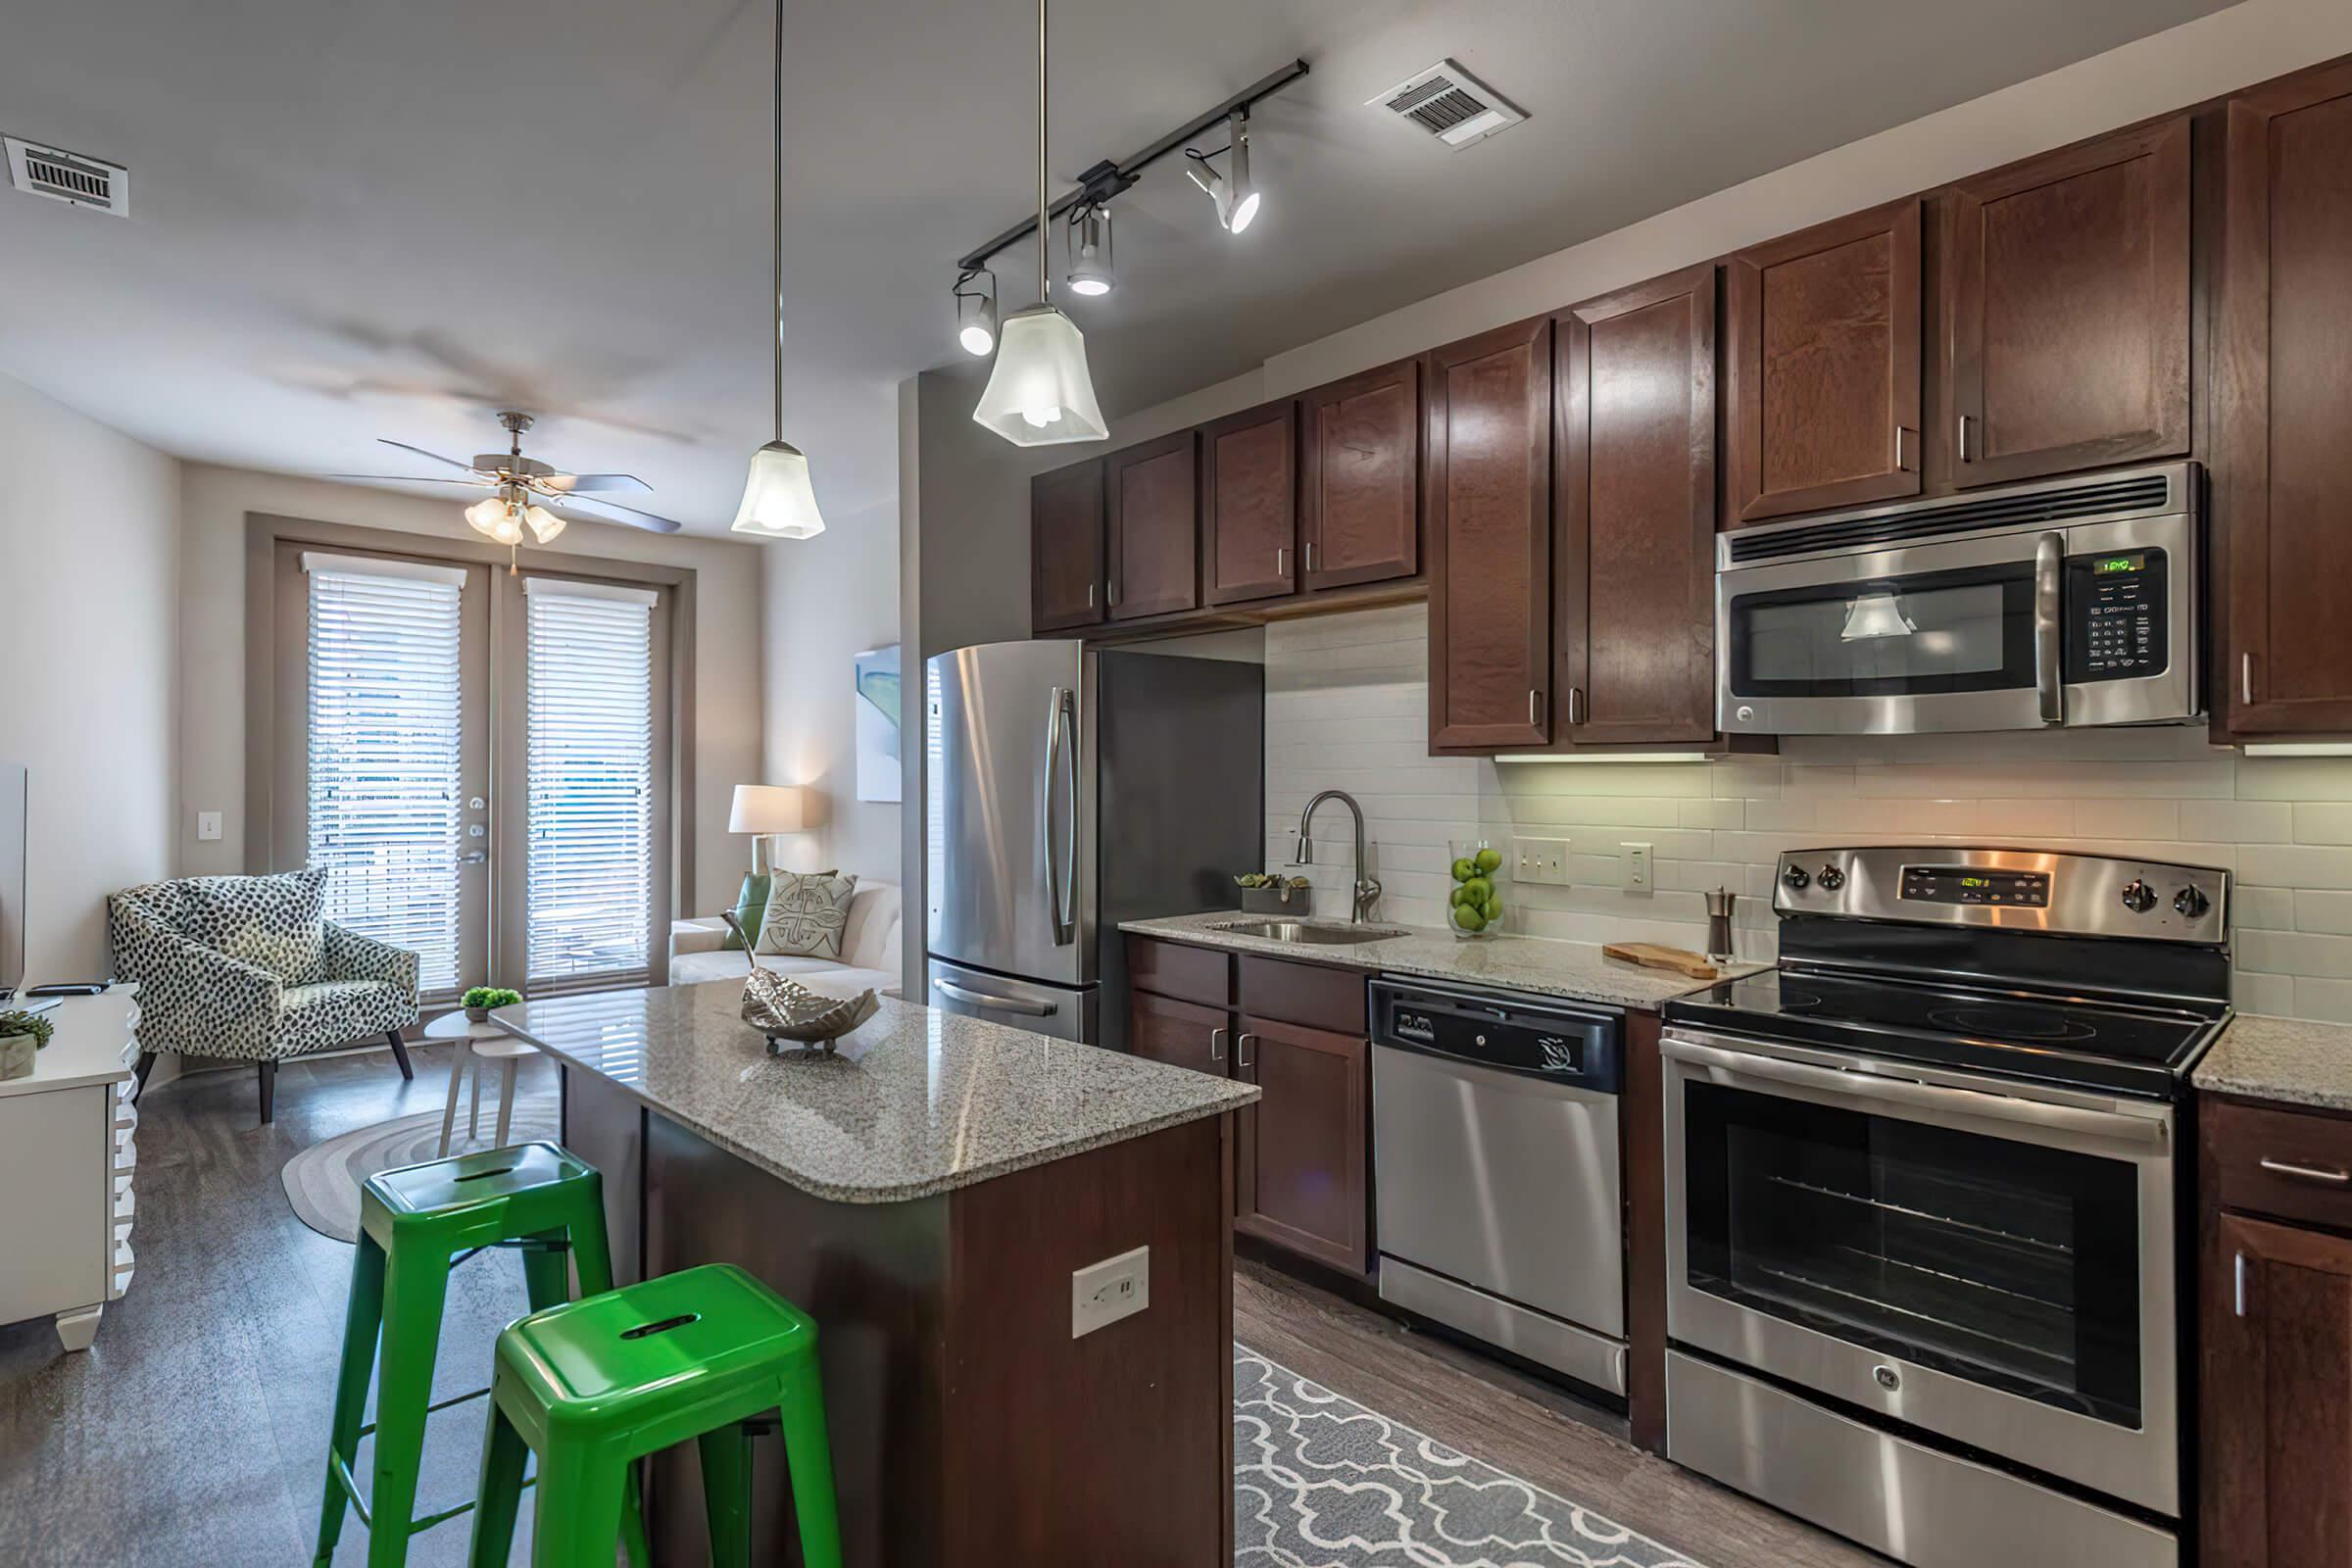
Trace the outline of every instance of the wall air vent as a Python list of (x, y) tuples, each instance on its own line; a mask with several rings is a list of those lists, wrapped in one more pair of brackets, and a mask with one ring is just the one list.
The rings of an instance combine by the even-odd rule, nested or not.
[(121, 165), (12, 137), (0, 137), (6, 151), (10, 183), (14, 189), (119, 216), (127, 216), (129, 193), (129, 171)]
[(1525, 120), (1525, 115), (1460, 68), (1456, 62), (1446, 58), (1366, 102), (1412, 122), (1448, 146), (1459, 149), (1482, 140)]

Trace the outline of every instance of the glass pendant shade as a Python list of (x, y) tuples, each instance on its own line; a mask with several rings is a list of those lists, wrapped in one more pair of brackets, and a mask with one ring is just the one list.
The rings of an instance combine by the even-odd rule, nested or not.
[(1107, 430), (1091, 382), (1083, 335), (1073, 321), (1057, 309), (1041, 304), (1004, 318), (994, 371), (973, 416), (974, 420), (1018, 446), (1036, 446), (1107, 439)]
[(769, 538), (806, 539), (825, 531), (812, 487), (808, 460), (796, 447), (779, 440), (764, 444), (755, 455), (738, 514), (730, 528), (735, 532)]
[(501, 497), (494, 496), (485, 498), (465, 509), (464, 515), (468, 524), (486, 537), (495, 537), (498, 527), (508, 509), (508, 503)]
[(537, 542), (543, 545), (550, 543), (564, 531), (568, 520), (534, 503), (523, 510), (523, 519), (530, 529)]

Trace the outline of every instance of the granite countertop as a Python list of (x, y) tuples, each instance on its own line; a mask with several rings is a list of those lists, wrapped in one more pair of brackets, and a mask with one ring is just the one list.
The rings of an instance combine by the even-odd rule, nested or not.
[(558, 997), (495, 1013), (502, 1026), (572, 1066), (599, 1073), (681, 1126), (804, 1191), (837, 1202), (883, 1203), (926, 1197), (1242, 1106), (1260, 1098), (1254, 1086), (884, 998), (875, 1017), (838, 1042), (836, 1056), (793, 1059), (768, 1054), (762, 1036), (740, 1019), (741, 982), (715, 981), (707, 984)]
[[(1694, 980), (1672, 970), (1651, 969), (1604, 956), (1598, 945), (1505, 934), (1472, 940), (1460, 940), (1447, 930), (1376, 921), (1366, 923), (1403, 934), (1389, 939), (1345, 946), (1291, 944), (1216, 929), (1236, 922), (1275, 918), (1227, 910), (1122, 922), (1121, 931), (1274, 957), (1377, 972), (1422, 975), (1637, 1008), (1654, 1008), (1664, 1001), (1720, 983)], [(1758, 962), (1722, 965), (1720, 979), (1737, 978), (1771, 966)]]
[(2352, 1112), (2352, 1026), (2262, 1015), (2236, 1015), (2194, 1071), (2191, 1079), (2196, 1090)]

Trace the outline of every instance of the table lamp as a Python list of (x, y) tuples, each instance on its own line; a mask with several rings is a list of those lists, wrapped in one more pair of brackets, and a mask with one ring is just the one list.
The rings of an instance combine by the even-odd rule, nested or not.
[[(752, 836), (752, 865), (734, 906), (741, 928), (757, 942), (770, 889), (769, 858), (762, 851), (770, 835), (803, 831), (809, 825), (811, 793), (807, 787), (741, 784), (734, 787), (728, 831)], [(731, 930), (722, 945), (729, 950), (741, 947), (741, 940)]]

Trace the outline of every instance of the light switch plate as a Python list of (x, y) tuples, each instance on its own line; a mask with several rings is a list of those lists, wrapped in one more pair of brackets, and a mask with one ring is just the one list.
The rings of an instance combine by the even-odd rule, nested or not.
[(1073, 1340), (1147, 1309), (1149, 1302), (1149, 1247), (1141, 1247), (1077, 1270), (1072, 1274), (1072, 1336)]
[(1513, 876), (1523, 883), (1567, 886), (1569, 881), (1568, 862), (1571, 842), (1566, 839), (1541, 838), (1516, 838), (1513, 842)]
[(1647, 894), (1654, 892), (1652, 854), (1652, 845), (1645, 843), (1625, 843), (1621, 845), (1622, 855), (1623, 888), (1629, 893)]
[(219, 842), (223, 836), (223, 813), (217, 810), (197, 812), (196, 834), (199, 842)]

